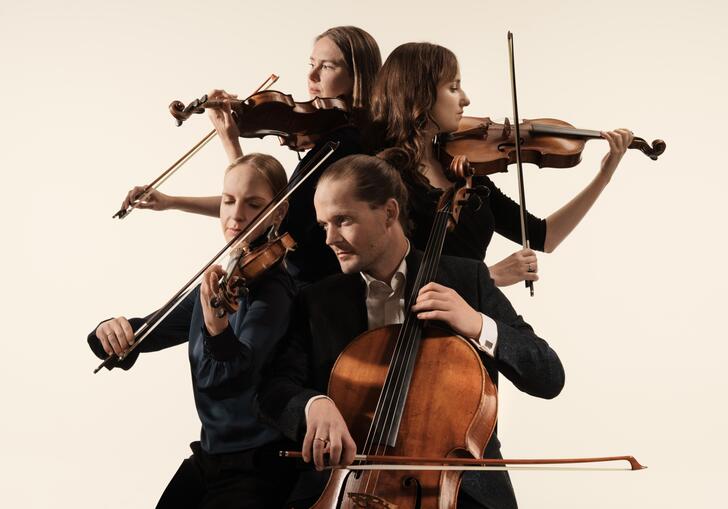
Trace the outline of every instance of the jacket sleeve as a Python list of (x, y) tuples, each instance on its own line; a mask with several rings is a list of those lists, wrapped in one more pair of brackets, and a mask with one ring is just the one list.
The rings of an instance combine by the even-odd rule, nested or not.
[[(107, 367), (109, 370), (116, 366), (126, 370), (130, 369), (135, 363), (140, 353), (162, 350), (186, 342), (189, 335), (189, 326), (195, 301), (199, 296), (198, 290), (194, 290), (165, 318), (157, 326), (124, 360)], [(95, 355), (101, 359), (105, 359), (107, 355), (95, 333), (97, 326), (87, 337), (89, 346)], [(147, 317), (129, 319), (130, 324), (135, 332), (153, 315), (148, 315)]]
[(520, 390), (534, 396), (549, 399), (556, 397), (562, 390), (565, 380), (564, 370), (559, 357), (546, 341), (537, 336), (530, 325), (524, 321), (522, 317), (516, 313), (509, 301), (493, 283), (484, 264), (480, 263), (478, 267), (478, 282), (480, 305), (480, 311), (496, 321), (498, 333), (498, 339), (494, 358), (497, 370), (507, 378)]
[(244, 317), (237, 324), (234, 330), (230, 324), (220, 335), (210, 337), (203, 323), (199, 333), (203, 335), (203, 357), (195, 367), (195, 379), (199, 389), (214, 388), (233, 380), (241, 380), (246, 384), (251, 384), (262, 366), (275, 346), (285, 333), (288, 326), (294, 292), (293, 284), (287, 274), (278, 274), (272, 273), (250, 289), (247, 308)]
[(257, 396), (257, 401), (259, 417), (276, 428), (287, 437), (295, 441), (301, 440), (306, 430), (305, 407), (310, 398), (323, 393), (306, 387), (311, 385), (312, 345), (312, 338), (305, 305), (299, 293), (294, 305), (293, 315), (290, 326), (262, 377)]

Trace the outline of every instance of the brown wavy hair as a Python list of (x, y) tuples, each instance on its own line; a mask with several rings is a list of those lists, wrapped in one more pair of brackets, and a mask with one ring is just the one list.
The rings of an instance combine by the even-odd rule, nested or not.
[(335, 43), (342, 53), (346, 64), (353, 80), (352, 107), (363, 112), (368, 112), (370, 99), (374, 82), (377, 74), (382, 65), (381, 54), (376, 40), (367, 32), (359, 27), (351, 26), (338, 26), (329, 29), (317, 36), (315, 42), (327, 36)]
[(437, 99), (437, 89), (441, 83), (454, 79), (458, 71), (458, 62), (453, 52), (442, 46), (424, 43), (407, 43), (399, 46), (391, 53), (380, 70), (373, 88), (370, 111), (371, 123), (366, 136), (369, 151), (374, 152), (391, 147), (399, 147), (407, 153), (409, 161), (408, 167), (401, 168), (404, 178), (414, 182), (422, 182), (421, 161), (427, 144), (432, 142), (427, 136), (425, 131), (431, 110), (434, 106)]

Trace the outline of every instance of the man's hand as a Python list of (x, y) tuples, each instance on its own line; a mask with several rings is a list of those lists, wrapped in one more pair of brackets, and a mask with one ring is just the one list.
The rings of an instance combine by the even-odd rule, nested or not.
[(412, 309), (420, 320), (438, 320), (446, 323), (460, 335), (476, 340), (480, 335), (482, 327), (482, 316), (465, 302), (459, 294), (452, 289), (436, 283), (432, 282), (424, 286), (420, 291), (415, 304)]
[(313, 458), (316, 469), (320, 471), (327, 466), (324, 460), (324, 454), (329, 454), (329, 466), (347, 466), (353, 462), (356, 452), (356, 445), (341, 414), (334, 403), (329, 398), (321, 398), (312, 402), (308, 410), (307, 421), (307, 430), (304, 438), (302, 450), (303, 460), (308, 463)]

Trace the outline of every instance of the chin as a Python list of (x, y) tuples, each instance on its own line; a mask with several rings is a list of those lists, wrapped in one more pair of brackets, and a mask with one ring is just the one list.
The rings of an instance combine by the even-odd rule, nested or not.
[(351, 274), (361, 272), (361, 265), (358, 260), (351, 260), (344, 260), (346, 261), (339, 260), (340, 266), (343, 274)]

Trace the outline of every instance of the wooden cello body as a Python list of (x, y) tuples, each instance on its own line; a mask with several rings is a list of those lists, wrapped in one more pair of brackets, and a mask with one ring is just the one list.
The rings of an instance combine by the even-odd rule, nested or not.
[[(382, 454), (397, 456), (440, 457), (480, 457), (495, 427), (497, 411), (497, 392), (475, 349), (467, 340), (439, 327), (429, 327), (424, 330), (416, 357), (395, 445), (386, 445), (389, 422), (382, 426), (376, 424), (377, 417), (384, 419), (395, 411), (377, 407), (387, 378), (401, 326), (391, 325), (363, 333), (354, 339), (338, 357), (330, 378), (328, 394), (336, 403), (357, 445)], [(445, 509), (455, 507), (462, 473), (451, 471), (379, 471), (354, 473), (346, 469), (334, 470), (326, 490), (314, 507), (318, 509), (368, 507)]]

